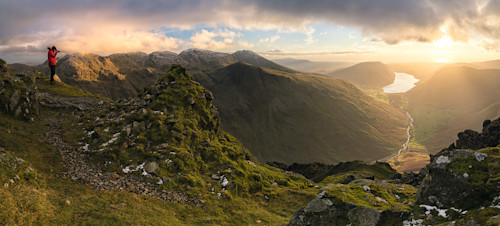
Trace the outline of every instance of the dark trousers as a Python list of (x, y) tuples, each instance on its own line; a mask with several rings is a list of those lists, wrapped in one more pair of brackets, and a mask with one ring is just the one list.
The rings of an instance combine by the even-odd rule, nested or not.
[(54, 81), (54, 77), (55, 73), (56, 65), (50, 65), (49, 68), (50, 66), (51, 73), (50, 80), (51, 82)]

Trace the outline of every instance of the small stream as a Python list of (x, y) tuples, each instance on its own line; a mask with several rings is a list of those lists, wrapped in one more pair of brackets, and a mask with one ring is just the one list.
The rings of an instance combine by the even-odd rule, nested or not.
[(409, 118), (410, 122), (407, 128), (407, 139), (405, 143), (403, 144), (402, 148), (398, 150), (398, 153), (394, 156), (393, 156), (378, 160), (379, 161), (386, 161), (391, 160), (400, 156), (400, 155), (408, 150), (408, 146), (410, 141), (411, 141), (411, 129), (413, 126), (413, 119), (410, 113), (408, 112), (406, 112), (407, 117)]
[[(393, 83), (387, 86), (383, 87), (384, 93), (405, 93), (414, 87), (419, 80), (412, 75), (407, 73), (395, 72), (395, 79)], [(407, 128), (407, 140), (403, 145), (401, 149), (399, 149), (396, 155), (388, 157), (378, 160), (379, 161), (386, 161), (391, 160), (400, 156), (404, 152), (408, 151), (408, 146), (411, 140), (411, 129), (413, 126), (414, 119), (409, 112), (406, 112), (406, 115), (410, 121)]]

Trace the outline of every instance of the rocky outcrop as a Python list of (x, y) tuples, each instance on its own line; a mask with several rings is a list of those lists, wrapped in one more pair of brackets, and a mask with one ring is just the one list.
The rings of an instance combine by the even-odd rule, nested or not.
[[(354, 173), (336, 174), (326, 177), (320, 184), (332, 181), (338, 184), (328, 184), (323, 188), (324, 192), (314, 199), (305, 207), (298, 210), (290, 220), (290, 225), (425, 225), (429, 224), (460, 225), (497, 225), (500, 218), (498, 211), (500, 207), (500, 146), (498, 148), (500, 128), (500, 119), (492, 121), (488, 120), (484, 122), (482, 133), (467, 130), (458, 134), (459, 139), (454, 144), (431, 157), (431, 163), (418, 174), (392, 175), (388, 178), (389, 182), (378, 182), (361, 178)], [(402, 186), (411, 186), (398, 183), (412, 184), (419, 187), (415, 194), (400, 194)], [(313, 172), (326, 167), (316, 164), (305, 166), (295, 165), (295, 169), (308, 168)], [(409, 197), (408, 201), (397, 204), (401, 197)], [(399, 205), (408, 206), (403, 211), (394, 207)], [(288, 168), (286, 165), (273, 163), (273, 165)], [(386, 194), (392, 194), (398, 199), (392, 199)]]
[(420, 185), (417, 195), (417, 201), (422, 204), (436, 206), (440, 208), (452, 208), (469, 209), (479, 206), (486, 200), (493, 198), (494, 193), (488, 194), (491, 189), (496, 189), (496, 186), (488, 189), (489, 171), (489, 162), (488, 155), (482, 151), (476, 151), (460, 149), (442, 151), (431, 159), (432, 161), (428, 167), (426, 176)]
[(471, 130), (466, 130), (462, 132), (458, 133), (458, 140), (454, 144), (431, 157), (431, 161), (426, 170), (426, 176), (419, 187), (419, 191), (417, 195), (417, 201), (422, 204), (433, 205), (442, 208), (460, 208), (469, 209), (477, 207), (489, 200), (499, 193), (498, 188), (500, 185), (496, 178), (499, 166), (498, 161), (499, 153), (499, 149), (495, 147), (500, 143), (500, 119), (492, 121), (488, 120), (484, 121), (482, 133)]
[(6, 66), (6, 62), (0, 59), (0, 110), (7, 113), (26, 120), (34, 120), (34, 117), (39, 114), (40, 109), (38, 92), (36, 84), (36, 77), (34, 73), (26, 74), (18, 74), (14, 75)]
[(487, 120), (483, 121), (483, 128), (482, 133), (477, 132), (472, 130), (466, 130), (457, 134), (459, 139), (456, 142), (455, 148), (462, 149), (471, 149), (476, 150), (481, 148), (490, 147), (494, 147), (500, 144), (500, 120), (493, 120), (495, 121)]
[[(489, 224), (499, 217), (498, 211), (500, 200), (500, 148), (498, 147), (500, 130), (500, 119), (493, 121), (488, 120), (483, 123), (483, 129), (482, 133), (470, 130), (465, 131), (458, 134), (458, 140), (448, 148), (444, 149), (435, 155), (431, 156), (431, 162), (425, 169), (425, 177), (420, 185), (416, 196), (416, 200), (420, 207), (426, 209), (425, 214), (429, 223), (440, 223), (445, 219), (449, 221), (455, 220), (458, 224), (476, 222), (470, 225)], [(490, 214), (494, 212), (498, 214)]]
[(426, 176), (420, 185), (417, 197), (417, 201), (423, 204), (436, 206), (440, 208), (457, 208), (468, 209), (477, 208), (493, 198), (500, 193), (498, 189), (500, 184), (497, 178), (499, 167), (498, 159), (500, 156), (498, 147), (496, 148), (500, 141), (500, 119), (492, 121), (486, 120), (483, 124), (483, 128), (482, 133), (471, 130), (466, 130), (458, 134), (458, 140), (454, 144), (431, 157), (431, 161), (426, 170)]
[(320, 190), (319, 195), (312, 200), (304, 207), (295, 212), (289, 223), (291, 225), (392, 225), (402, 224), (404, 218), (409, 216), (409, 211), (413, 202), (413, 196), (416, 191), (412, 186), (406, 185), (394, 185), (386, 182), (362, 179), (357, 179), (347, 184), (328, 184)]
[[(197, 193), (212, 195), (219, 200), (234, 194), (252, 194), (262, 191), (265, 187), (280, 186), (289, 186), (293, 183), (305, 187), (309, 181), (300, 176), (288, 177), (283, 174), (269, 174), (266, 168), (263, 172), (250, 170), (257, 167), (250, 153), (234, 138), (220, 129), (220, 121), (217, 109), (213, 103), (214, 97), (212, 93), (193, 80), (192, 76), (187, 74), (185, 69), (178, 65), (173, 65), (167, 74), (161, 77), (158, 82), (144, 90), (138, 97), (120, 100), (116, 102), (107, 102), (89, 111), (76, 111), (71, 115), (75, 132), (82, 135), (78, 138), (79, 146), (66, 151), (65, 145), (61, 146), (60, 154), (69, 158), (67, 176), (73, 180), (85, 183), (100, 189), (128, 190), (163, 198), (170, 199), (169, 191), (190, 191), (196, 189)], [(197, 203), (198, 196), (188, 203)], [(46, 135), (48, 140), (58, 136)], [(51, 143), (58, 144), (60, 140), (52, 140)], [(192, 197), (185, 195), (186, 199), (190, 200)], [(53, 125), (62, 123), (47, 123)]]

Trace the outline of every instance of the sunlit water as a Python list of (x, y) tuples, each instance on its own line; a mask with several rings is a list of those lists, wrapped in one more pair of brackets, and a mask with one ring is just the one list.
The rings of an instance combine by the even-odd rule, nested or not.
[(404, 93), (412, 89), (419, 80), (414, 77), (413, 75), (405, 73), (397, 72), (395, 72), (395, 79), (393, 83), (387, 86), (383, 87), (383, 92), (386, 93)]

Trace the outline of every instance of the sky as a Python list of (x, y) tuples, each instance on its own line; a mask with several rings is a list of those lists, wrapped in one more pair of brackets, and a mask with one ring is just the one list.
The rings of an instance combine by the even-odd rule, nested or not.
[(137, 52), (171, 51), (177, 53), (190, 48), (197, 48), (229, 53), (239, 50), (251, 50), (269, 59), (288, 58), (306, 59), (316, 61), (339, 61), (426, 62), (470, 62), (500, 59), (500, 0), (263, 0), (63, 0), (0, 0), (0, 57), (10, 63), (19, 62), (43, 62), (46, 57), (46, 47), (55, 45), (64, 54), (79, 52), (106, 55), (121, 52)]

